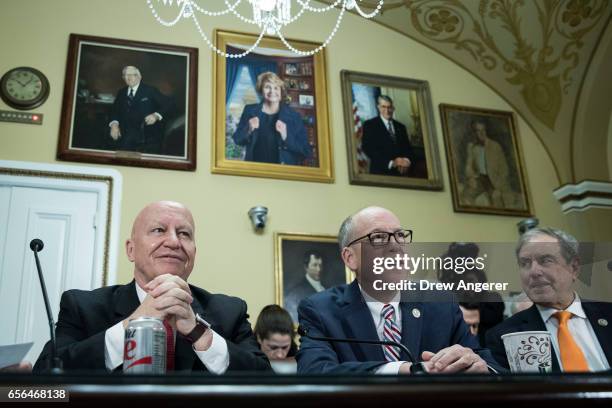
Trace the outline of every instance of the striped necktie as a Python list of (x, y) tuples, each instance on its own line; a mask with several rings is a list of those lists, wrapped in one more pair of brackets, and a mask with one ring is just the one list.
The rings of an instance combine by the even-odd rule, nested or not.
[[(401, 342), (401, 333), (398, 326), (395, 321), (395, 311), (392, 305), (386, 303), (383, 307), (381, 314), (384, 320), (383, 341), (390, 341)], [(387, 361), (399, 361), (400, 355), (400, 351), (398, 347), (386, 345), (382, 348)]]
[(557, 333), (560, 352), (560, 356), (564, 371), (569, 372), (584, 372), (589, 371), (589, 367), (583, 352), (575, 341), (569, 329), (568, 324), (569, 319), (573, 316), (571, 312), (567, 311), (558, 311), (553, 316), (559, 320), (558, 334)]
[(392, 121), (393, 120), (389, 120), (388, 123), (388, 131), (390, 136), (394, 143), (395, 141), (396, 143), (396, 136), (393, 128)]

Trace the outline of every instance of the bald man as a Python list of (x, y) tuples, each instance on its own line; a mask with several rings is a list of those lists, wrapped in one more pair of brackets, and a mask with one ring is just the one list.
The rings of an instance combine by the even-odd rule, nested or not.
[[(56, 333), (58, 352), (66, 370), (77, 369), (103, 370), (112, 371), (123, 367), (124, 332), (129, 320), (146, 316), (162, 319), (171, 327), (175, 345), (175, 360), (167, 365), (181, 371), (207, 371), (218, 375), (233, 370), (270, 370), (269, 362), (259, 348), (248, 321), (247, 304), (241, 299), (220, 294), (213, 294), (186, 283), (193, 269), (196, 251), (194, 222), (191, 212), (180, 203), (164, 201), (150, 204), (139, 213), (134, 222), (131, 235), (125, 245), (127, 256), (134, 265), (134, 279), (131, 283), (100, 288), (92, 291), (68, 290), (62, 295)], [(45, 370), (51, 358), (50, 342), (46, 344), (33, 370)]]
[[(347, 218), (341, 226), (338, 237), (343, 261), (355, 274), (356, 279), (350, 284), (341, 285), (313, 295), (301, 302), (298, 309), (299, 322), (312, 336), (323, 337), (348, 338), (363, 340), (394, 340), (406, 345), (415, 358), (421, 361), (426, 371), (434, 373), (486, 373), (499, 368), (489, 351), (479, 347), (477, 338), (470, 333), (457, 304), (442, 298), (428, 301), (406, 301), (398, 291), (373, 290), (373, 280), (382, 278), (386, 283), (408, 278), (403, 270), (390, 270), (381, 275), (374, 275), (368, 266), (372, 256), (392, 257), (406, 250), (406, 244), (410, 244), (412, 232), (402, 228), (399, 220), (391, 211), (378, 207), (368, 207)], [(296, 357), (298, 362), (298, 373), (345, 373), (410, 374), (412, 364), (399, 348), (378, 345), (335, 343), (302, 337), (300, 349)]]

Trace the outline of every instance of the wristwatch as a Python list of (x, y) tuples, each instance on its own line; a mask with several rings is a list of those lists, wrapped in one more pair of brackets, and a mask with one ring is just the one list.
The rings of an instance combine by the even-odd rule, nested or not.
[(210, 323), (209, 323), (198, 314), (196, 312), (195, 318), (196, 324), (194, 328), (190, 333), (185, 336), (191, 343), (195, 343), (198, 339), (202, 337), (207, 330), (211, 327)]

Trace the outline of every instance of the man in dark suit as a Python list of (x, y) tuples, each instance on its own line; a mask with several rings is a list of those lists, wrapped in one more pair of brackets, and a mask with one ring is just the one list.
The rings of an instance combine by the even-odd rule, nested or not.
[(406, 128), (403, 124), (392, 118), (395, 110), (392, 99), (388, 96), (384, 95), (380, 95), (377, 99), (377, 108), (380, 116), (365, 121), (363, 125), (363, 130), (362, 149), (370, 159), (370, 174), (391, 175), (400, 176), (408, 174), (410, 168), (414, 161), (412, 149)]
[(313, 250), (309, 250), (304, 253), (303, 260), (303, 266), (305, 273), (297, 284), (288, 289), (285, 299), (285, 308), (289, 313), (294, 321), (297, 322), (297, 306), (301, 300), (325, 289), (321, 282), (321, 278), (324, 265), (322, 254)]
[(552, 363), (552, 371), (600, 371), (610, 369), (612, 356), (612, 303), (582, 301), (574, 289), (574, 284), (579, 272), (578, 243), (576, 239), (564, 231), (550, 228), (534, 228), (521, 235), (516, 251), (522, 286), (524, 291), (534, 304), (529, 308), (516, 314), (488, 331), (486, 337), (486, 344), (500, 365), (509, 366), (501, 336), (508, 333), (528, 331), (550, 331), (553, 350)]
[[(150, 204), (139, 213), (134, 222), (131, 236), (126, 242), (127, 257), (134, 263), (134, 280), (128, 284), (100, 288), (92, 291), (68, 290), (62, 295), (56, 333), (58, 352), (65, 369), (116, 370), (123, 364), (124, 333), (130, 319), (147, 316), (164, 320), (173, 330), (168, 329), (168, 340), (174, 337), (175, 359), (168, 361), (168, 366), (174, 365), (174, 369), (186, 371), (208, 371), (219, 375), (229, 370), (270, 370), (269, 362), (259, 348), (248, 321), (247, 304), (241, 299), (220, 294), (213, 294), (186, 283), (192, 270), (196, 251), (194, 222), (190, 211), (180, 203), (164, 201)], [(51, 357), (50, 341), (44, 348), (34, 368), (35, 371), (45, 370)]]
[[(433, 302), (405, 301), (397, 291), (373, 290), (373, 274), (368, 266), (368, 257), (374, 253), (391, 257), (401, 252), (403, 245), (409, 243), (411, 234), (401, 228), (399, 220), (393, 213), (381, 207), (369, 207), (346, 219), (340, 228), (339, 237), (342, 258), (346, 266), (356, 274), (356, 279), (350, 285), (341, 285), (316, 294), (301, 302), (298, 310), (300, 325), (307, 330), (309, 335), (367, 340), (396, 340), (408, 347), (416, 358), (421, 357), (427, 371), (438, 373), (466, 372), (475, 373), (487, 373), (489, 367), (497, 366), (488, 350), (480, 349), (476, 338), (470, 334), (457, 303), (446, 301)], [(405, 374), (410, 372), (411, 364), (398, 348), (386, 346), (325, 342), (302, 337), (300, 350), (297, 355), (299, 373), (329, 373), (368, 372), (380, 374)], [(387, 271), (382, 275), (387, 282), (398, 281), (405, 273), (397, 271)]]
[(141, 82), (142, 78), (139, 69), (133, 66), (125, 66), (122, 72), (122, 76), (127, 86), (118, 91), (111, 111), (110, 134), (111, 138), (117, 142), (117, 149), (133, 151), (144, 153), (161, 154), (163, 138), (164, 120), (169, 114), (171, 110), (171, 100), (153, 87)]

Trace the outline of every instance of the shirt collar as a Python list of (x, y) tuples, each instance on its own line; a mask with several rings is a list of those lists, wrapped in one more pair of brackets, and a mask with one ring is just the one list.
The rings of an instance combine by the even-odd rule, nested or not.
[(392, 122), (392, 119), (390, 120), (385, 119), (382, 115), (379, 115), (379, 116), (387, 128), (388, 128), (389, 124), (389, 122)]
[(401, 297), (398, 291), (391, 302), (385, 303), (378, 301), (362, 290), (360, 283), (359, 285), (360, 291), (372, 315), (380, 317), (385, 304), (390, 304), (394, 309), (396, 320), (399, 315), (399, 301)]
[(129, 94), (131, 89), (133, 89), (134, 95), (136, 94), (139, 87), (139, 84), (138, 84), (133, 87), (129, 87), (128, 85), (128, 89), (127, 92), (129, 96)]
[(305, 274), (305, 276), (307, 280), (317, 291), (321, 291), (325, 289), (320, 282), (321, 281), (317, 281), (312, 278), (307, 274)]
[(142, 303), (147, 294), (147, 292), (139, 286), (137, 282), (135, 283), (137, 295), (140, 302), (141, 303)]
[[(565, 309), (573, 314), (572, 315), (585, 319), (586, 319), (586, 315), (583, 309), (579, 295), (575, 293), (574, 301)], [(559, 310), (554, 308), (541, 306), (542, 305), (536, 305), (545, 323), (557, 312), (561, 310)]]

